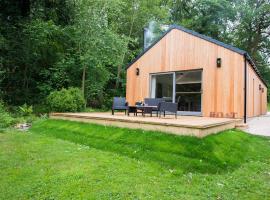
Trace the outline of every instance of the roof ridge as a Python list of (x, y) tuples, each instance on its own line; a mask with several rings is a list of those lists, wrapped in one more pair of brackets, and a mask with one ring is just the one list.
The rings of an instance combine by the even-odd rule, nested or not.
[(242, 55), (243, 55), (248, 52), (246, 52), (246, 51), (239, 48), (233, 45), (229, 44), (227, 44), (211, 37), (197, 32), (190, 29), (188, 29), (180, 25), (173, 24), (169, 27), (172, 29), (178, 29), (191, 34), (198, 37), (202, 39), (204, 39), (210, 42), (214, 43), (223, 47), (229, 49), (238, 53)]
[(211, 42), (215, 44), (230, 50), (240, 54), (241, 55), (246, 56), (246, 57), (248, 61), (251, 65), (255, 71), (256, 73), (265, 85), (267, 88), (267, 85), (265, 81), (262, 77), (259, 71), (251, 57), (246, 51), (234, 46), (230, 44), (227, 44), (215, 39), (186, 28), (182, 26), (174, 24), (170, 25), (168, 30), (164, 32), (160, 38), (159, 38), (153, 43), (148, 47), (141, 52), (136, 58), (127, 65), (126, 69), (127, 69), (133, 64), (142, 56), (156, 44), (172, 30), (175, 29), (185, 32), (194, 36), (205, 40), (209, 42)]

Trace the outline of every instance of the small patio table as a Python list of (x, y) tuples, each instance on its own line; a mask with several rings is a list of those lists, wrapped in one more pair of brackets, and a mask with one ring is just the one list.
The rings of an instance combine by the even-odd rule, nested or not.
[[(152, 116), (153, 109), (155, 109), (157, 108), (157, 106), (155, 106), (141, 105), (137, 106), (139, 105), (135, 106), (137, 107), (137, 110), (142, 110), (142, 114), (144, 118), (145, 116), (145, 114), (150, 114), (151, 118)], [(137, 111), (136, 112), (137, 114)]]
[(127, 113), (128, 117), (130, 113), (134, 113), (134, 117), (136, 115), (137, 117), (137, 107), (135, 106), (128, 106), (127, 111)]

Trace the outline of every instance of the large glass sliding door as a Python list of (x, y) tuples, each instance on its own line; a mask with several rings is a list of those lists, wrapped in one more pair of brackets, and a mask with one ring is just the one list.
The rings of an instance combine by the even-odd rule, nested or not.
[(176, 76), (175, 85), (176, 83), (175, 92), (175, 102), (178, 103), (178, 111), (180, 111), (180, 114), (190, 114), (192, 115), (201, 114), (201, 98), (202, 78), (202, 73), (201, 69), (196, 71), (176, 72)]
[(163, 98), (167, 101), (172, 102), (173, 100), (173, 73), (170, 73), (166, 74), (159, 74), (151, 75), (151, 86), (150, 91), (151, 89), (151, 98)]
[(178, 108), (179, 114), (186, 115), (201, 115), (201, 107), (202, 101), (201, 103), (202, 74), (202, 70), (198, 70), (194, 71), (187, 71), (175, 72), (160, 74), (151, 74), (150, 93), (150, 98), (164, 98), (166, 101), (178, 103)]

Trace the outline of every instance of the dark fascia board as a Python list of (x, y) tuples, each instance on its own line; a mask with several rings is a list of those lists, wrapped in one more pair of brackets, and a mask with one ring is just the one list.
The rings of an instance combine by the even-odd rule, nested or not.
[(227, 44), (207, 36), (201, 34), (191, 30), (178, 25), (171, 25), (169, 29), (163, 33), (163, 35), (151, 45), (142, 52), (131, 62), (127, 65), (126, 69), (127, 69), (138, 60), (148, 51), (163, 38), (172, 30), (175, 29), (180, 30), (207, 41), (223, 47), (246, 57), (248, 61), (251, 65), (259, 77), (265, 85), (267, 88), (267, 85), (265, 81), (263, 79), (256, 66), (254, 62), (246, 51), (240, 49), (231, 45)]
[(127, 70), (132, 64), (133, 64), (149, 50), (163, 38), (172, 30), (173, 30), (173, 28), (169, 28), (168, 30), (164, 32), (162, 36), (154, 42), (148, 47), (141, 52), (136, 58), (129, 63), (128, 64), (126, 67)]
[(268, 86), (266, 82), (261, 75), (259, 71), (251, 57), (247, 52), (244, 56), (246, 56), (246, 58), (250, 65), (251, 65), (258, 76), (267, 88), (268, 88)]

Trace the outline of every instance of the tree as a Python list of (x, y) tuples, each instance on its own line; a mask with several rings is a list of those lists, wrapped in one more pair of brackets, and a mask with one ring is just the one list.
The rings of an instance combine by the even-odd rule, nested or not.
[(184, 26), (198, 32), (220, 40), (225, 40), (227, 36), (227, 30), (231, 22), (235, 20), (235, 11), (233, 8), (233, 1), (227, 0), (198, 0), (192, 1), (182, 0), (172, 1), (171, 20)]
[[(196, 31), (227, 43), (240, 47), (250, 53), (265, 80), (270, 84), (270, 73), (269, 64), (270, 50), (269, 31), (270, 17), (269, 0), (143, 0), (37, 0), (33, 1), (25, 0), (18, 1), (12, 0), (2, 0), (0, 7), (0, 96), (10, 104), (14, 105), (27, 104), (41, 104), (48, 94), (52, 91), (70, 87), (81, 87), (88, 105), (98, 107), (105, 104), (108, 108), (112, 96), (123, 96), (125, 92), (125, 67), (143, 48), (143, 28), (154, 22), (158, 24), (179, 24)], [(160, 31), (157, 27), (158, 36)]]
[(110, 6), (113, 10), (109, 16), (109, 26), (113, 28), (114, 31), (121, 35), (126, 35), (127, 39), (125, 46), (125, 50), (123, 53), (120, 65), (118, 67), (117, 71), (117, 75), (115, 78), (116, 88), (119, 89), (120, 83), (124, 82), (125, 67), (143, 48), (143, 28), (147, 26), (149, 22), (153, 20), (157, 21), (161, 23), (168, 23), (169, 11), (169, 7), (165, 4), (163, 0), (151, 0), (153, 1), (145, 0), (121, 0), (113, 2), (118, 2), (114, 6)]
[[(112, 31), (108, 25), (108, 11), (109, 5), (107, 1), (94, 1), (78, 0), (75, 4), (76, 6), (75, 17), (73, 25), (71, 27), (73, 35), (73, 39), (76, 46), (75, 54), (77, 58), (77, 65), (82, 69), (81, 83), (82, 93), (86, 99), (102, 93), (103, 88), (109, 79), (110, 77), (110, 72), (107, 67), (110, 65), (114, 66), (119, 65), (121, 56), (124, 49), (125, 37), (120, 36)], [(88, 89), (87, 94), (86, 93), (86, 88)]]
[[(235, 1), (235, 7), (238, 18), (235, 22), (235, 25), (232, 29), (231, 34), (233, 39), (233, 43), (237, 46), (247, 51), (255, 61), (256, 64), (261, 74), (268, 84), (270, 85), (270, 40), (270, 2), (267, 0), (259, 0), (261, 1), (253, 0), (246, 0), (244, 1)], [(268, 91), (268, 99), (270, 99), (270, 91)]]

